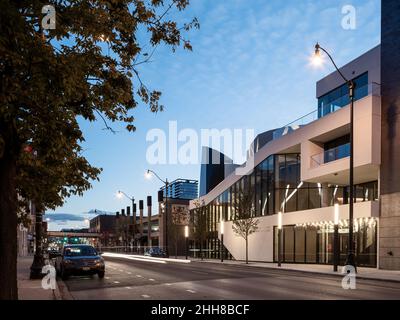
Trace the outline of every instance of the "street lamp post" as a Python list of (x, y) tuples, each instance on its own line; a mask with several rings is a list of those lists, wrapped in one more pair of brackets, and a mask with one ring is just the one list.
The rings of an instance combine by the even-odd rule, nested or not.
[(189, 231), (189, 227), (187, 224), (185, 227), (185, 241), (186, 261), (188, 258), (188, 245)]
[(333, 258), (334, 272), (338, 272), (338, 266), (340, 258), (339, 241), (339, 205), (335, 203), (334, 210), (334, 241), (333, 246), (334, 244), (333, 253)]
[(354, 132), (354, 95), (355, 85), (354, 81), (347, 79), (339, 69), (331, 56), (328, 51), (323, 48), (317, 43), (315, 46), (315, 58), (320, 58), (320, 50), (326, 53), (332, 63), (339, 74), (347, 84), (349, 89), (350, 107), (350, 147), (349, 190), (349, 225), (348, 248), (347, 258), (345, 264), (353, 266), (356, 270), (356, 265), (354, 248), (353, 233), (354, 192)]
[[(132, 197), (129, 196), (124, 192), (120, 190), (117, 192), (117, 196), (118, 198), (122, 198), (122, 196), (124, 196), (132, 202), (132, 206), (133, 222), (134, 226), (136, 223), (136, 213), (134, 208), (135, 206), (135, 199), (132, 195)], [(135, 241), (135, 229), (133, 229), (133, 238)], [(128, 230), (129, 228), (129, 222), (130, 217), (128, 215)]]
[(225, 261), (224, 260), (224, 251), (225, 253), (224, 248), (224, 222), (221, 218), (220, 226), (221, 242), (221, 253), (220, 251), (221, 257), (221, 262)]
[(153, 175), (164, 184), (165, 184), (165, 194), (166, 192), (165, 201), (165, 247), (166, 248), (165, 250), (167, 255), (169, 255), (168, 244), (168, 190), (169, 184), (168, 179), (163, 180), (160, 177), (157, 173), (152, 170), (148, 169), (146, 173), (146, 177), (149, 178)]
[(282, 212), (278, 212), (278, 267), (281, 267), (282, 253), (281, 254), (282, 248), (282, 238)]
[(43, 239), (42, 216), (42, 212), (36, 209), (35, 201), (31, 201), (31, 210), (35, 217), (35, 252), (33, 262), (30, 268), (30, 279), (39, 279), (43, 278), (44, 274), (42, 273), (42, 269), (45, 264), (43, 253), (43, 242), (42, 244)]

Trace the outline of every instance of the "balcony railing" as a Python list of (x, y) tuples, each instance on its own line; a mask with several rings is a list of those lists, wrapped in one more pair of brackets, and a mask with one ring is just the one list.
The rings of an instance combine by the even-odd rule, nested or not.
[(311, 157), (311, 168), (314, 168), (327, 163), (348, 157), (350, 154), (350, 143), (348, 143), (331, 149), (325, 150), (324, 151), (319, 153), (312, 156)]
[[(330, 111), (322, 114), (321, 113), (318, 108), (297, 119), (274, 131), (273, 136), (274, 140), (279, 138), (304, 126), (309, 124), (314, 121), (330, 113), (332, 113), (344, 107), (349, 104), (349, 99), (348, 95), (345, 95), (336, 100), (331, 102), (327, 106), (323, 106), (325, 111), (329, 110)], [(376, 83), (372, 83), (358, 88), (357, 95), (363, 97), (359, 99), (361, 99), (366, 96), (381, 96), (381, 88), (380, 84)]]

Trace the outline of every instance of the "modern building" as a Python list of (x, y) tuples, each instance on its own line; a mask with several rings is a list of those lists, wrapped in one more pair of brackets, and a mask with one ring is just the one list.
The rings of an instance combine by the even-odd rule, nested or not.
[(203, 146), (202, 149), (202, 158), (200, 176), (200, 196), (204, 196), (234, 171), (237, 166), (232, 162), (234, 161), (224, 154), (212, 148)]
[[(243, 193), (250, 194), (252, 199), (252, 214), (259, 220), (258, 231), (249, 237), (249, 261), (278, 262), (278, 212), (283, 212), (282, 263), (333, 264), (334, 205), (339, 204), (340, 263), (344, 264), (347, 255), (349, 215), (349, 165), (350, 103), (347, 85), (338, 73), (334, 72), (316, 83), (317, 110), (287, 127), (266, 132), (255, 150), (254, 157), (246, 162), (255, 164), (247, 175), (239, 176), (234, 172), (226, 177), (199, 199), (206, 218), (207, 238), (204, 251), (208, 258), (220, 258), (221, 248), (220, 223), (224, 224), (224, 236), (225, 256), (240, 260), (245, 260), (245, 241), (234, 233), (232, 226), (235, 215), (235, 201)], [(384, 75), (381, 66), (384, 62), (382, 50), (387, 44), (384, 38), (381, 44), (341, 68), (341, 72), (356, 83), (354, 113), (354, 174), (355, 190), (354, 217), (354, 241), (358, 266), (400, 269), (400, 263), (392, 260), (400, 257), (400, 223), (396, 230), (397, 238), (391, 242), (384, 237), (395, 237), (393, 233), (389, 235), (381, 224), (382, 214), (387, 210), (393, 215), (400, 215), (387, 205), (382, 202), (382, 173), (388, 170), (384, 165), (383, 145), (389, 142), (382, 137), (386, 118), (382, 118), (384, 105), (381, 95), (381, 85)], [(194, 200), (190, 202), (191, 214), (198, 214)], [(400, 178), (391, 182), (392, 186), (400, 190)], [(391, 75), (399, 83), (400, 73)], [(399, 208), (400, 196), (394, 200)], [(394, 144), (400, 150), (399, 139)], [(394, 172), (393, 164), (389, 161), (386, 166), (391, 166)], [(383, 81), (382, 90), (387, 85)]]
[(167, 192), (165, 186), (159, 189), (163, 191), (164, 198), (165, 197), (177, 199), (184, 199), (189, 200), (196, 199), (198, 196), (198, 181), (196, 180), (184, 179), (176, 179), (168, 184), (168, 188)]
[(161, 189), (158, 195), (159, 225), (159, 246), (165, 249), (170, 256), (181, 256), (186, 255), (186, 251), (185, 226), (189, 226), (189, 199), (165, 198)]

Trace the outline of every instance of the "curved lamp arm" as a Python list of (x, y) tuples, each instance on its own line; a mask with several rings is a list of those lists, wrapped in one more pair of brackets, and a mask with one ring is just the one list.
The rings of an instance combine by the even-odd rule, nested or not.
[(336, 64), (332, 57), (327, 50), (320, 46), (318, 42), (315, 46), (315, 54), (318, 55), (319, 55), (319, 50), (321, 50), (326, 53), (329, 58), (336, 69), (337, 71), (340, 75), (345, 81), (347, 83), (352, 82), (345, 77)]
[(156, 177), (163, 183), (167, 185), (168, 184), (168, 180), (166, 179), (165, 181), (159, 177), (159, 175), (157, 173), (150, 169), (148, 169), (147, 172), (149, 174), (151, 173)]
[(122, 194), (127, 198), (132, 201), (134, 201), (134, 197), (132, 197), (132, 198), (128, 196), (125, 192), (119, 190), (118, 193)]

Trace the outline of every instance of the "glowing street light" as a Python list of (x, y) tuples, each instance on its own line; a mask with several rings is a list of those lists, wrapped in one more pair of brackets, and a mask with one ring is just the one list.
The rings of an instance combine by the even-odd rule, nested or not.
[(281, 254), (282, 248), (282, 212), (278, 212), (278, 267), (281, 267), (281, 263), (282, 253)]
[(221, 253), (220, 251), (221, 258), (221, 262), (223, 262), (224, 256), (224, 221), (225, 220), (221, 219), (220, 223), (220, 227), (221, 243)]
[(188, 246), (189, 230), (189, 226), (187, 225), (185, 225), (184, 230), (185, 234), (186, 250), (186, 261), (188, 258)]
[(334, 206), (334, 225), (338, 225), (339, 223), (339, 204), (336, 203)]
[(354, 110), (355, 88), (356, 86), (354, 81), (346, 78), (342, 72), (338, 67), (329, 52), (317, 43), (315, 46), (315, 51), (314, 58), (318, 62), (321, 56), (321, 51), (323, 51), (328, 57), (332, 63), (338, 73), (347, 85), (349, 94), (350, 102), (350, 142), (349, 173), (349, 223), (348, 246), (348, 250), (347, 254), (346, 265), (351, 265), (356, 269), (355, 253), (354, 246), (353, 228), (354, 196), (354, 138)]
[(146, 169), (148, 170), (145, 173), (145, 178), (147, 179), (151, 179), (153, 175), (154, 176), (164, 184), (165, 184), (165, 236), (165, 244), (167, 256), (168, 254), (168, 188), (169, 184), (168, 179), (163, 180), (160, 177), (157, 173), (150, 169)]
[(338, 270), (338, 266), (340, 258), (339, 245), (339, 205), (336, 203), (334, 206), (334, 230), (333, 257), (333, 261), (334, 271), (337, 272)]

